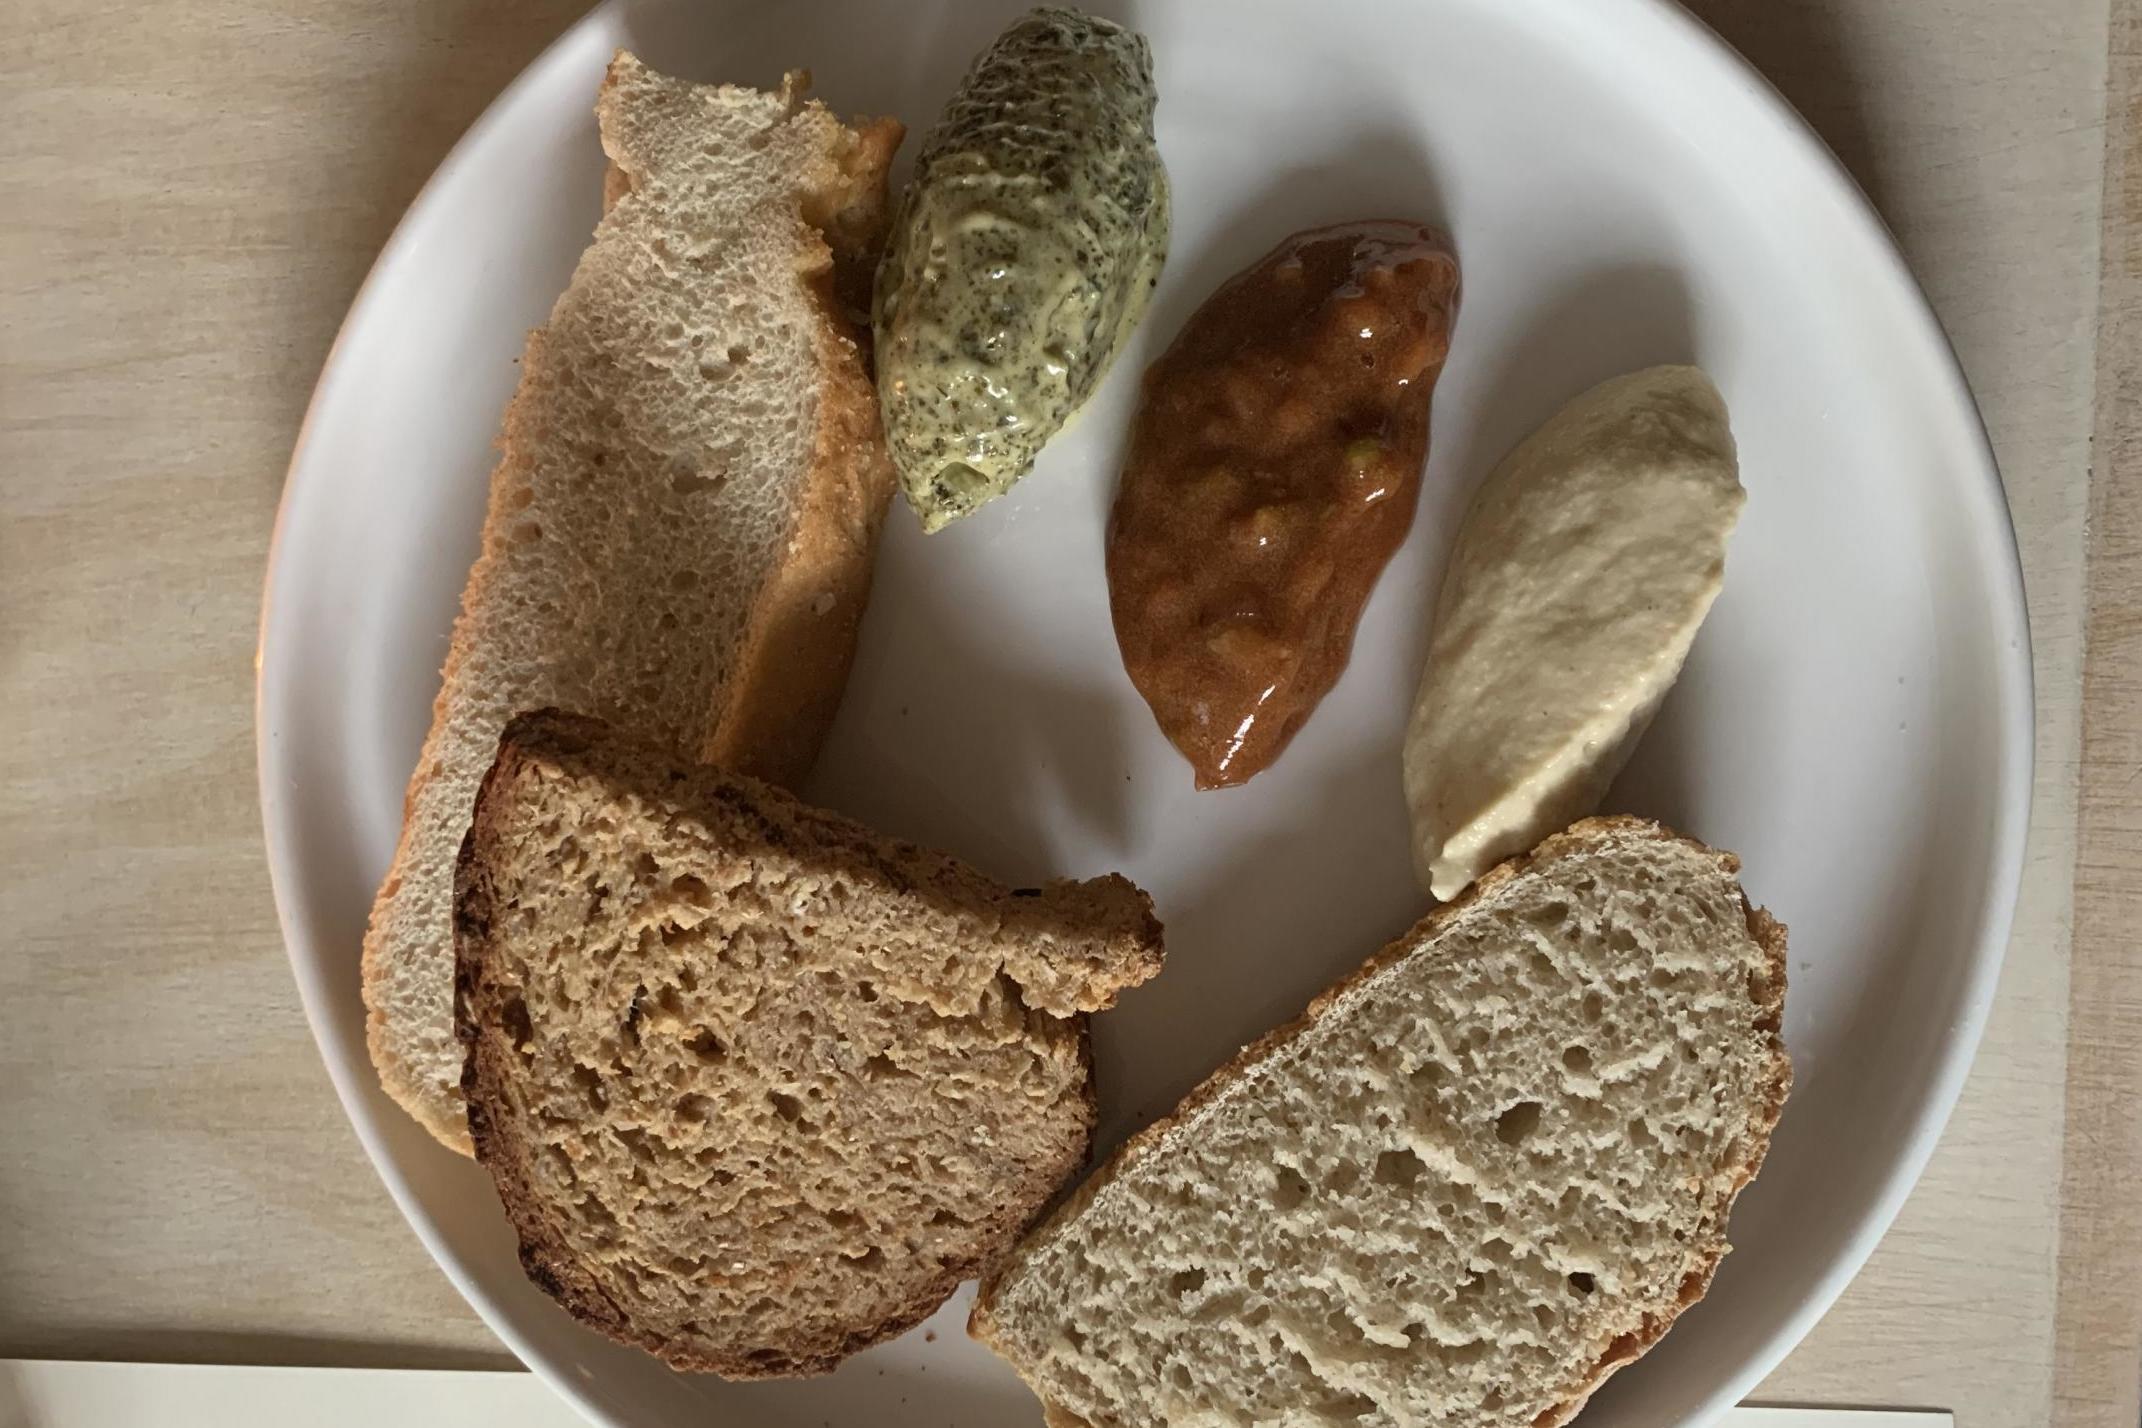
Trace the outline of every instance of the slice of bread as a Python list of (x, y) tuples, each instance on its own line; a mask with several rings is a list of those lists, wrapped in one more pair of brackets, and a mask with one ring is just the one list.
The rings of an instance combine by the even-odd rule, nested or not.
[(530, 336), (500, 442), (480, 555), (468, 579), (428, 737), (407, 792), (402, 840), (372, 910), (362, 961), (371, 1050), (385, 1089), (447, 1145), (469, 1150), (452, 1016), (451, 883), (475, 791), (511, 714), (555, 704), (601, 715), (685, 758), (705, 758), (786, 783), (806, 772), (837, 707), (869, 586), (875, 544), (894, 480), (851, 307), (885, 229), (885, 172), (901, 131), (891, 120), (853, 129), (796, 93), (695, 85), (657, 75), (622, 52), (611, 65), (597, 108), (610, 169), (607, 213), (545, 327)]
[(1722, 1255), (1730, 1204), (1759, 1167), (1791, 1080), (1781, 1037), (1786, 931), (1742, 896), (1735, 859), (1637, 819), (1589, 819), (1496, 869), (1313, 1003), (1303, 1018), (1252, 1045), (1094, 1175), (985, 1283), (970, 1324), (1049, 1404), (1052, 1422), (1105, 1428), (1272, 1423), (1358, 1428), (1425, 1423), (1517, 1428), (1564, 1423), (1609, 1374), (1642, 1354), (1703, 1293)]
[(682, 1368), (745, 1378), (814, 1373), (927, 1317), (961, 1281), (993, 1263), (1085, 1159), (1095, 1115), (1085, 1014), (1159, 970), (1162, 934), (1145, 895), (1119, 876), (1010, 890), (947, 857), (887, 839), (754, 780), (705, 767), (688, 770), (590, 720), (548, 712), (514, 720), (482, 788), (457, 875), (457, 1012), (475, 1153), (493, 1176), (531, 1277), (579, 1319)]

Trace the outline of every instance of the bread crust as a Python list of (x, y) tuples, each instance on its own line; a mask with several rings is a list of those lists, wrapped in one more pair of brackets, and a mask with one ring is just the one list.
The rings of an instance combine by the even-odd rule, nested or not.
[[(1477, 902), (1524, 875), (1630, 836), (1667, 838), (1714, 859), (1729, 876), (1739, 873), (1738, 857), (1668, 830), (1656, 821), (1623, 815), (1589, 817), (1550, 837), (1532, 851), (1499, 864), (1317, 996), (1299, 1016), (1251, 1042), (1194, 1088), (1172, 1111), (1130, 1137), (1011, 1251), (982, 1283), (969, 1319), (968, 1334), (1009, 1361), (994, 1315), (996, 1292), (1006, 1277), (1028, 1262), (1041, 1242), (1072, 1224), (1108, 1184), (1149, 1155), (1160, 1153), (1177, 1133), (1189, 1129), (1199, 1114), (1263, 1061), (1306, 1034), (1351, 994), (1434, 939)], [(1767, 1033), (1771, 1064), (1732, 1185), (1710, 1215), (1708, 1244), (1693, 1246), (1698, 1257), (1683, 1278), (1671, 1313), (1646, 1316), (1639, 1330), (1603, 1345), (1591, 1369), (1556, 1407), (1536, 1421), (1536, 1428), (1556, 1428), (1572, 1419), (1607, 1378), (1648, 1351), (1680, 1315), (1701, 1299), (1728, 1248), (1723, 1233), (1734, 1200), (1759, 1171), (1791, 1085), (1791, 1067), (1782, 1039), (1787, 943), (1785, 926), (1748, 900), (1743, 890), (1741, 901), (1749, 932), (1765, 955), (1768, 974), (1762, 992), (1757, 1030)], [(1057, 1422), (1088, 1428), (1064, 1409), (1044, 1405)]]
[[(858, 122), (829, 159), (835, 179), (803, 215), (812, 229), (796, 260), (818, 320), (814, 348), (820, 399), (809, 467), (801, 478), (783, 550), (745, 617), (730, 676), (715, 693), (700, 747), (675, 750), (681, 755), (720, 762), (788, 786), (806, 776), (839, 706), (871, 584), (876, 542), (896, 484), (869, 371), (868, 329), (839, 294), (867, 281), (888, 222), (887, 169), (904, 132), (896, 120)], [(429, 950), (390, 935), (389, 912), (409, 867), (430, 850), (414, 809), (443, 770), (431, 762), (416, 769), (405, 792), (403, 821), (392, 863), (372, 906), (361, 959), (369, 1051), (384, 1089), (440, 1142), (466, 1156), (474, 1147), (460, 1094), (439, 1089), (440, 1067), (409, 1064), (390, 1019), (387, 989), (400, 959), (424, 957)], [(486, 596), (490, 550), (517, 515), (509, 502), (510, 475), (527, 457), (522, 393), (517, 393), (504, 418), (485, 520), (482, 550), (463, 597), (464, 610)], [(456, 674), (471, 657), (468, 625), (457, 619), (432, 717), (435, 732), (455, 717)], [(634, 177), (613, 159), (603, 177), (605, 214), (631, 191)], [(639, 63), (621, 51), (607, 70), (597, 111), (612, 104), (623, 72)], [(535, 369), (546, 338), (541, 328), (529, 336), (522, 370)], [(791, 107), (801, 107), (800, 83), (791, 82), (782, 92)], [(452, 933), (443, 925), (436, 934), (443, 945)]]
[[(455, 910), (455, 1024), (465, 1057), (461, 1079), (475, 1157), (489, 1171), (517, 1237), (521, 1264), (530, 1278), (574, 1317), (619, 1342), (643, 1349), (679, 1369), (742, 1380), (802, 1376), (828, 1372), (846, 1356), (907, 1331), (934, 1312), (963, 1281), (993, 1268), (1066, 1180), (1087, 1161), (1097, 1110), (1088, 1018), (1082, 1011), (1061, 1019), (1074, 1037), (1081, 1078), (1068, 1099), (1073, 1131), (1048, 1159), (1017, 1180), (1002, 1183), (972, 1251), (920, 1283), (904, 1302), (874, 1321), (747, 1354), (705, 1354), (643, 1330), (603, 1290), (572, 1249), (564, 1224), (530, 1182), (526, 1162), (532, 1147), (499, 1111), (516, 1058), (489, 973), (499, 952), (498, 893), (483, 851), (500, 832), (501, 793), (536, 763), (567, 764), (597, 741), (612, 738), (599, 721), (549, 710), (518, 717), (507, 726), (498, 758), (485, 778), (457, 864)], [(1128, 963), (1130, 980), (1142, 980), (1156, 970), (1159, 927), (1147, 907), (1147, 933), (1157, 945), (1155, 958)], [(621, 786), (654, 800), (663, 790), (628, 773), (617, 778)], [(884, 839), (879, 854), (894, 865), (918, 851)], [(765, 788), (767, 800), (800, 807), (776, 789)], [(778, 810), (767, 835), (781, 842)]]

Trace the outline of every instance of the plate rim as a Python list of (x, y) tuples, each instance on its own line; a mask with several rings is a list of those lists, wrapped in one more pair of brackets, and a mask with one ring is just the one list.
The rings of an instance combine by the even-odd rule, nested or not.
[[(1812, 125), (1758, 68), (1721, 35), (1674, 0), (1591, 0), (1592, 5), (1617, 4), (1630, 19), (1668, 26), (1752, 109), (1809, 153), (1842, 201), (1839, 216), (1883, 266), (1887, 283), (1901, 294), (1938, 373), (1944, 400), (1976, 454), (1976, 473), (1957, 472), (1955, 484), (1992, 515), (1999, 550), (1981, 566), (1989, 582), (1990, 663), (1999, 677), (1995, 723), (1999, 757), (1991, 767), (1995, 827), (1967, 950), (1971, 962), (1960, 984), (1962, 1015), (1943, 1044), (1905, 1144), (1815, 1290), (1682, 1421), (1690, 1428), (1709, 1422), (1739, 1402), (1797, 1346), (1858, 1274), (1923, 1174), (1950, 1119), (1981, 1043), (2012, 937), (2034, 798), (2036, 715), (2035, 676), (2021, 548), (1990, 433), (1951, 339), (1887, 223), (1852, 173)], [(280, 787), (284, 775), (270, 659), (278, 588), (290, 575), (288, 532), (300, 475), (309, 462), (316, 420), (328, 400), (346, 340), (377, 300), (384, 273), (400, 261), (420, 214), (470, 165), (472, 154), (523, 94), (595, 32), (613, 25), (629, 0), (604, 0), (560, 32), (504, 86), (450, 148), (403, 211), (354, 294), (324, 357), (286, 466), (265, 563), (254, 664), (255, 761), (266, 859), (277, 924), (310, 1033), (346, 1118), (376, 1173), (427, 1253), (489, 1330), (529, 1369), (592, 1421), (621, 1423), (580, 1384), (531, 1347), (463, 1268), (383, 1144), (374, 1110), (355, 1078), (369, 1070), (369, 1053), (354, 1056), (316, 989), (319, 960), (292, 911), (306, 876), (299, 866)]]

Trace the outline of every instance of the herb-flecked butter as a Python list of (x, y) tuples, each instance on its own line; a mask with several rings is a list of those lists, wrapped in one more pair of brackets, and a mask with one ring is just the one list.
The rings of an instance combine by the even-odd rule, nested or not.
[(1021, 19), (980, 55), (922, 149), (914, 176), (902, 197), (875, 289), (873, 320), (879, 393), (890, 449), (923, 529), (934, 531), (1001, 494), (1029, 470), (1040, 450), (1090, 396), (1142, 313), (1164, 260), (1169, 226), (1167, 179), (1152, 135), (1155, 95), (1149, 46), (1141, 35), (1074, 10), (1045, 7)]

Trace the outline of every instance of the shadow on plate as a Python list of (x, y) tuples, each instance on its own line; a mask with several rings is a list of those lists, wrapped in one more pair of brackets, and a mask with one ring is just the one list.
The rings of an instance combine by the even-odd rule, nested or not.
[[(1167, 962), (1162, 974), (1095, 1021), (1096, 1076), (1103, 1109), (1094, 1147), (1098, 1157), (1163, 1114), (1244, 1044), (1300, 1015), (1311, 998), (1399, 934), (1433, 905), (1426, 893), (1393, 892), (1412, 888), (1406, 818), (1398, 775), (1396, 743), (1361, 749), (1353, 763), (1316, 782), (1295, 826), (1249, 843), (1198, 884), (1165, 899), (1159, 910), (1167, 931)], [(1217, 825), (1244, 790), (1200, 794)], [(1121, 1068), (1134, 1061), (1139, 1071), (1129, 1085)]]
[(1417, 134), (1396, 124), (1367, 131), (1361, 140), (1312, 164), (1299, 164), (1275, 174), (1255, 197), (1229, 211), (1213, 230), (1213, 238), (1192, 252), (1175, 246), (1161, 286), (1144, 321), (1161, 344), (1171, 343), (1185, 320), (1217, 287), (1265, 255), (1290, 235), (1307, 229), (1355, 221), (1398, 218), (1448, 229), (1442, 197), (1429, 157)]
[(1795, 106), (1839, 158), (1879, 210), (1884, 208), (1885, 186), (1861, 65), (1868, 49), (1850, 32), (1855, 6), (1836, 0), (1810, 0), (1783, 6), (1768, 0), (1686, 0), (1687, 8), (1759, 70)]
[(1484, 375), (1469, 384), (1476, 396), (1462, 445), (1452, 454), (1465, 502), (1497, 461), (1572, 398), (1607, 378), (1655, 365), (1696, 361), (1691, 302), (1685, 277), (1670, 267), (1646, 263), (1613, 265), (1589, 272), (1542, 296), (1529, 319), (1502, 334), (1468, 331), (1461, 308), (1452, 361), (1466, 363)]
[[(1107, 867), (1068, 867), (1047, 828), (1068, 824), (1122, 861), (1131, 840), (1129, 762), (1119, 703), (1102, 692), (1049, 674), (983, 635), (990, 612), (969, 607), (927, 572), (882, 568), (841, 719), (805, 794), (887, 833), (957, 855), (999, 879), (1025, 886), (1056, 876), (1093, 876)], [(892, 567), (930, 559), (927, 550), (891, 531), (881, 560)], [(912, 515), (896, 503), (888, 521), (909, 523)], [(897, 697), (871, 691), (897, 688)]]
[(830, 1375), (810, 1379), (729, 1385), (708, 1376), (691, 1380), (707, 1389), (710, 1405), (725, 1415), (745, 1413), (735, 1421), (789, 1428), (822, 1428), (826, 1425), (869, 1424), (873, 1428), (946, 1428), (950, 1425), (988, 1425), (992, 1428), (1041, 1428), (1041, 1405), (1009, 1368), (966, 1335), (965, 1326), (973, 1294), (964, 1288), (923, 1324), (899, 1339), (855, 1355)]

